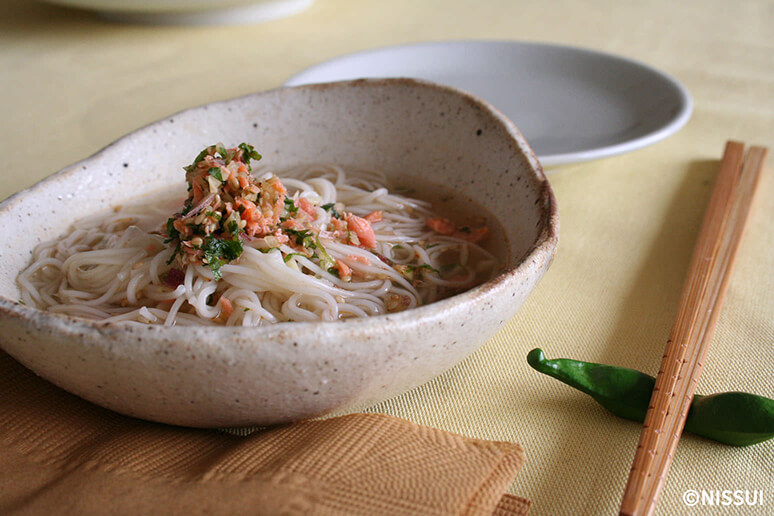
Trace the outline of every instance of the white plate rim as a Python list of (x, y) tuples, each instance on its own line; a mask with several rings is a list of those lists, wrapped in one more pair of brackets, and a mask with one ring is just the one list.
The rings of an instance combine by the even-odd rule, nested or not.
[[(438, 41), (424, 41), (384, 46), (343, 54), (308, 67), (294, 74), (285, 81), (281, 86), (293, 86), (317, 82), (309, 79), (331, 66), (356, 58), (365, 58), (386, 52), (403, 51), (418, 48), (446, 47), (452, 45), (480, 44), (507, 45), (548, 48), (590, 56), (599, 57), (648, 72), (659, 78), (664, 84), (673, 90), (680, 102), (680, 107), (667, 123), (638, 137), (621, 142), (580, 151), (542, 155), (538, 157), (543, 166), (548, 167), (589, 161), (613, 156), (637, 150), (653, 144), (674, 134), (687, 123), (693, 113), (693, 101), (687, 88), (673, 76), (648, 64), (633, 58), (585, 47), (548, 42), (501, 39), (453, 39)], [(353, 78), (341, 76), (341, 80)]]

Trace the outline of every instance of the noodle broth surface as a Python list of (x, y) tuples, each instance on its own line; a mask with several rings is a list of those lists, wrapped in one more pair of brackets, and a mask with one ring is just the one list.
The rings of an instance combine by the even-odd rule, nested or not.
[[(304, 165), (277, 174), (287, 193), (279, 204), (284, 205), (276, 231), (245, 238), (240, 256), (214, 267), (200, 247), (175, 249), (165, 226), (171, 215), (179, 212), (186, 195), (184, 187), (148, 195), (132, 203), (77, 221), (68, 233), (57, 240), (41, 244), (34, 250), (32, 264), (18, 276), (22, 302), (53, 312), (103, 321), (172, 325), (238, 325), (253, 326), (290, 321), (328, 321), (395, 312), (430, 303), (468, 289), (497, 275), (508, 258), (504, 231), (484, 208), (441, 187), (412, 181), (411, 185), (392, 185), (379, 173), (346, 170), (331, 165)], [(265, 181), (274, 176), (269, 169), (255, 169), (252, 175)], [(207, 212), (203, 211), (194, 218), (207, 224)]]

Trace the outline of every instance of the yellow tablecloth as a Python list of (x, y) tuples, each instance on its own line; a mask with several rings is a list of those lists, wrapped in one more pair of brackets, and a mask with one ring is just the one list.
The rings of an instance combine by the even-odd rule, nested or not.
[[(695, 102), (694, 116), (684, 129), (669, 139), (630, 154), (551, 170), (549, 175), (559, 202), (562, 228), (560, 248), (552, 268), (518, 315), (482, 349), (460, 365), (427, 385), (370, 409), (479, 438), (520, 442), (529, 458), (512, 491), (533, 500), (533, 514), (611, 514), (617, 511), (641, 426), (610, 416), (586, 397), (529, 369), (524, 358), (529, 349), (541, 345), (550, 358), (562, 356), (627, 366), (655, 374), (674, 316), (689, 259), (725, 140), (729, 137), (774, 147), (774, 5), (767, 0), (727, 1), (639, 2), (564, 0), (560, 2), (433, 0), (320, 0), (300, 15), (263, 24), (237, 27), (126, 26), (101, 21), (88, 13), (47, 6), (26, 0), (0, 0), (0, 140), (2, 147), (0, 199), (26, 187), (70, 163), (86, 157), (127, 132), (178, 110), (277, 86), (302, 68), (341, 54), (389, 44), (463, 38), (512, 39), (571, 44), (629, 56), (665, 70), (687, 85)], [(774, 179), (770, 169), (763, 177), (698, 392), (744, 390), (774, 397), (774, 230)], [(658, 514), (772, 514), (774, 510), (774, 442), (739, 450), (689, 436), (682, 439), (659, 505)], [(763, 507), (686, 507), (681, 496), (687, 489), (763, 491)]]

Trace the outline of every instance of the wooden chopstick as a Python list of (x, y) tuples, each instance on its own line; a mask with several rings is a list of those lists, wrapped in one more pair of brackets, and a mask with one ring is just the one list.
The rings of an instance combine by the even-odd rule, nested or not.
[(633, 516), (652, 515), (681, 434), (727, 289), (730, 273), (743, 232), (751, 203), (767, 154), (767, 148), (752, 146), (745, 156), (745, 144), (729, 141), (726, 146), (720, 169), (695, 247), (675, 322), (668, 340), (620, 508), (620, 515)]

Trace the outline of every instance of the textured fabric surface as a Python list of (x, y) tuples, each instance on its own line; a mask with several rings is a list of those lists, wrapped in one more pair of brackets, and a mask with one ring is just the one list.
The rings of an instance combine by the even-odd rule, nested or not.
[(246, 436), (161, 425), (128, 418), (90, 404), (43, 381), (4, 354), (0, 358), (0, 392), (5, 393), (0, 408), (0, 458), (0, 514), (200, 514), (439, 515), (524, 515), (530, 506), (526, 500), (503, 495), (524, 462), (524, 452), (518, 444), (476, 440), (381, 414), (357, 414), (256, 431)]
[[(640, 60), (674, 75), (690, 89), (696, 107), (689, 123), (678, 134), (645, 149), (603, 160), (557, 168), (549, 176), (557, 196), (562, 226), (558, 254), (550, 270), (518, 315), (475, 355), (431, 383), (370, 409), (472, 437), (522, 443), (530, 458), (509, 491), (531, 499), (534, 514), (612, 514), (617, 512), (640, 430), (639, 425), (612, 417), (585, 396), (529, 369), (524, 358), (531, 348), (541, 346), (549, 358), (564, 357), (603, 362), (656, 373), (674, 317), (689, 260), (725, 141), (732, 138), (774, 147), (774, 4), (767, 0), (707, 0), (624, 2), (609, 0), (562, 0), (557, 2), (438, 0), (320, 0), (298, 16), (258, 26), (193, 28), (124, 26), (101, 22), (88, 14), (21, 0), (0, 0), (0, 112), (5, 116), (0, 128), (4, 149), (0, 197), (4, 197), (93, 152), (131, 130), (184, 108), (273, 87), (303, 68), (337, 55), (384, 45), (429, 40), (476, 38), (546, 41), (603, 50)], [(697, 393), (742, 390), (774, 397), (774, 231), (774, 180), (771, 165), (763, 176)], [(771, 514), (774, 508), (774, 441), (739, 450), (687, 435), (681, 440), (656, 514)], [(681, 496), (687, 490), (762, 490), (766, 505), (751, 507), (686, 507)], [(214, 80), (202, 80), (203, 69)]]

